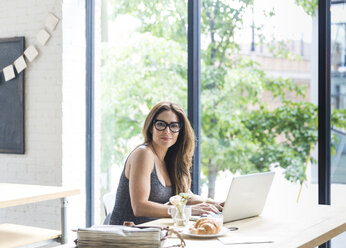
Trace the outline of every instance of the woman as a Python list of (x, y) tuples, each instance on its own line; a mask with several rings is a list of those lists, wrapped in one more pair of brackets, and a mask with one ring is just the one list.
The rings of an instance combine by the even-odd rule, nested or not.
[(190, 190), (191, 181), (190, 170), (192, 163), (192, 158), (194, 151), (194, 142), (195, 136), (192, 128), (182, 108), (176, 104), (169, 102), (160, 102), (154, 106), (146, 118), (143, 129), (143, 133), (145, 142), (133, 150), (128, 157), (125, 163), (124, 169), (121, 175), (117, 192), (115, 204), (111, 217), (110, 224), (122, 225), (124, 221), (132, 221), (136, 224), (150, 221), (156, 218), (169, 217), (168, 212), (169, 206), (166, 204), (171, 196), (184, 192), (190, 192), (192, 195), (188, 202), (191, 207), (193, 215), (198, 215), (221, 211), (222, 207), (217, 203), (209, 199), (208, 203), (199, 196), (192, 194)]

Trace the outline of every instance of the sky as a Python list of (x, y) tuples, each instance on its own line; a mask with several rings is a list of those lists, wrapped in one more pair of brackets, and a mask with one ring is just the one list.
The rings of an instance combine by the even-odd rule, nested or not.
[[(312, 21), (311, 17), (307, 15), (301, 7), (296, 6), (293, 0), (254, 0), (254, 17), (255, 25), (263, 25), (263, 31), (265, 36), (269, 37), (274, 34), (276, 39), (285, 39), (301, 40), (302, 37), (305, 42), (311, 42), (312, 30)], [(109, 32), (110, 41), (117, 41), (127, 35), (139, 25), (139, 22), (130, 17), (122, 16), (117, 19), (114, 23), (109, 23), (109, 28), (114, 32)], [(239, 38), (248, 42), (251, 38), (252, 14), (250, 10), (244, 17), (243, 20), (246, 27), (240, 35)], [(267, 13), (274, 8), (276, 15), (270, 18), (265, 17), (265, 12)], [(117, 30), (117, 32), (113, 31)]]
[[(280, 39), (288, 40), (286, 39), (300, 40), (303, 36), (304, 42), (311, 42), (312, 30), (312, 18), (305, 13), (302, 7), (297, 6), (293, 0), (254, 0), (254, 18), (255, 26), (263, 25), (263, 31), (265, 36), (269, 37), (274, 34), (276, 39)], [(252, 20), (252, 14), (250, 11), (244, 19), (245, 25), (251, 26)], [(247, 32), (247, 34), (244, 34), (244, 40), (251, 40), (251, 32)], [(266, 13), (274, 9), (275, 15), (271, 17), (266, 17)]]

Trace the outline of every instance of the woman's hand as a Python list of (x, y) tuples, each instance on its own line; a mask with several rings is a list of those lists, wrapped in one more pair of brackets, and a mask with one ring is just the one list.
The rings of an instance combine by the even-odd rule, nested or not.
[(224, 202), (220, 203), (219, 203), (214, 200), (210, 198), (206, 199), (203, 199), (201, 196), (194, 194), (190, 191), (189, 193), (193, 196), (189, 199), (188, 204), (191, 205), (192, 209), (192, 215), (198, 215), (216, 213), (220, 212), (223, 210)]
[(191, 205), (192, 215), (198, 215), (206, 214), (219, 213), (219, 211), (222, 211), (222, 207), (219, 204), (215, 203), (198, 203), (200, 204)]
[(210, 204), (214, 206), (221, 212), (222, 212), (224, 204), (224, 202), (220, 203), (214, 201), (212, 202), (207, 202), (205, 203)]
[(224, 202), (218, 203), (220, 202), (217, 202), (211, 198), (207, 198), (209, 199), (205, 199), (204, 202), (205, 203), (213, 205), (221, 212), (222, 212), (224, 206)]

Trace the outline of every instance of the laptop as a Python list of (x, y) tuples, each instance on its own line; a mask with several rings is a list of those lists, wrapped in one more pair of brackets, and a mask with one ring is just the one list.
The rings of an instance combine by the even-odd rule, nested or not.
[(239, 176), (234, 177), (231, 183), (225, 204), (222, 212), (223, 216), (223, 223), (242, 219), (257, 216), (261, 214), (263, 210), (275, 173), (276, 172), (265, 172), (263, 173), (258, 173)]

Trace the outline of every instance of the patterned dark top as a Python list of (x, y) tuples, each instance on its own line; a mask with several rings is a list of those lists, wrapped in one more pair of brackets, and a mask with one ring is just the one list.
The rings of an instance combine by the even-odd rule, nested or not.
[[(110, 223), (112, 225), (122, 225), (124, 221), (132, 221), (136, 224), (139, 224), (150, 221), (155, 220), (155, 218), (141, 217), (135, 217), (132, 209), (130, 196), (129, 189), (129, 181), (125, 175), (125, 165), (124, 169), (121, 175), (116, 195), (115, 205), (111, 216)], [(153, 170), (151, 174), (151, 186), (150, 190), (149, 201), (160, 203), (166, 203), (173, 194), (173, 190), (172, 186), (165, 187), (161, 183), (158, 178), (155, 163)]]

